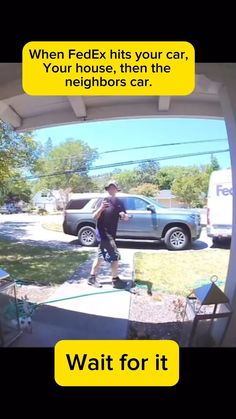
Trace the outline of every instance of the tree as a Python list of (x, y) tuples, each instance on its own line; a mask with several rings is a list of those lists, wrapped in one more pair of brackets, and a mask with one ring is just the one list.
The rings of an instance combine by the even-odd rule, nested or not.
[(211, 160), (210, 164), (208, 164), (206, 168), (206, 172), (210, 175), (213, 171), (220, 170), (220, 168), (221, 168), (219, 163), (216, 157), (213, 156), (215, 155), (211, 155)]
[(183, 167), (179, 166), (165, 166), (167, 167), (160, 168), (160, 169), (157, 173), (155, 178), (155, 182), (159, 187), (160, 190), (167, 189), (171, 189), (173, 183), (175, 179), (179, 174), (183, 173)]
[(80, 140), (69, 139), (53, 149), (47, 158), (41, 159), (39, 160), (37, 174), (38, 175), (43, 177), (37, 182), (36, 190), (45, 189), (60, 189), (64, 190), (70, 187), (73, 192), (85, 192), (92, 191), (95, 186), (88, 174), (88, 172), (94, 160), (97, 158), (98, 154), (96, 150), (91, 148), (85, 143)]
[(51, 137), (49, 137), (45, 144), (44, 149), (44, 157), (46, 157), (52, 152), (53, 148), (53, 143)]
[(135, 194), (147, 196), (152, 197), (156, 197), (159, 190), (157, 186), (150, 183), (144, 183), (134, 188), (131, 188), (129, 191), (130, 193)]
[(20, 173), (19, 172), (15, 172), (5, 183), (4, 188), (4, 199), (5, 201), (16, 202), (22, 201), (26, 202), (30, 202), (31, 196), (31, 187), (30, 183), (26, 179), (22, 178)]
[(27, 133), (19, 134), (12, 130), (9, 124), (0, 121), (0, 204), (9, 199), (13, 199), (18, 200), (22, 199), (26, 201), (30, 198), (30, 185), (24, 178), (27, 172), (28, 174), (35, 169), (37, 160), (40, 154), (40, 148), (36, 142), (34, 141), (32, 133), (28, 132)]
[(186, 203), (189, 207), (203, 206), (205, 201), (205, 196), (203, 193), (203, 185), (205, 177), (205, 173), (201, 171), (197, 168), (187, 168), (183, 168), (183, 173), (177, 176), (172, 185), (172, 192), (181, 202)]
[(5, 123), (0, 121), (0, 187), (2, 187), (6, 179), (11, 177), (13, 171), (18, 170), (23, 168), (27, 168), (27, 171), (33, 170), (33, 169), (38, 158), (38, 147), (32, 136), (32, 133), (28, 132), (28, 133), (19, 134), (13, 131), (9, 125)]
[(147, 162), (139, 164), (136, 170), (137, 182), (137, 184), (146, 183), (155, 183), (157, 173), (159, 170), (159, 163), (155, 161), (151, 161)]
[(202, 172), (203, 172), (202, 191), (205, 195), (206, 196), (207, 196), (209, 184), (210, 176), (213, 171), (220, 170), (221, 168), (218, 162), (217, 158), (212, 155), (211, 158), (211, 160), (209, 164), (201, 167)]
[(63, 204), (63, 211), (66, 207), (66, 205), (69, 201), (69, 195), (72, 191), (71, 187), (67, 188), (63, 190), (64, 189), (59, 189), (59, 191), (58, 191), (60, 195), (61, 200)]
[(138, 186), (138, 182), (136, 174), (137, 173), (133, 170), (126, 170), (122, 172), (114, 175), (113, 173), (112, 178), (112, 179), (116, 180), (123, 192), (129, 192), (131, 188)]

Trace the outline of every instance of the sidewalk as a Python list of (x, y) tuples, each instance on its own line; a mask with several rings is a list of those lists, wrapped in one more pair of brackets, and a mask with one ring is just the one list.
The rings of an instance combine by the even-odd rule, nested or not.
[[(126, 339), (128, 330), (129, 309), (130, 303), (130, 292), (126, 290), (120, 290), (112, 288), (111, 278), (110, 265), (104, 262), (101, 268), (98, 278), (103, 286), (102, 288), (96, 288), (88, 285), (87, 280), (91, 267), (93, 257), (80, 266), (79, 270), (67, 281), (59, 287), (48, 303), (38, 308), (32, 318), (32, 334), (26, 331), (11, 345), (15, 347), (54, 347), (57, 341), (65, 339)], [(132, 282), (133, 272), (133, 255), (125, 249), (120, 249), (121, 259), (119, 266), (119, 274), (121, 278)]]

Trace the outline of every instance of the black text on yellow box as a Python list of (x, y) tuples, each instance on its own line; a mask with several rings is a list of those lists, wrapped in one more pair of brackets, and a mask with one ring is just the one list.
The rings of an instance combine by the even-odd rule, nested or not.
[(175, 341), (167, 340), (123, 340), (62, 340), (57, 343), (55, 347), (55, 381), (61, 386), (125, 386), (172, 386), (176, 385), (179, 379), (179, 346)]
[(23, 90), (30, 95), (122, 95), (126, 96), (187, 95), (191, 94), (195, 87), (195, 53), (193, 45), (186, 41), (146, 42), (96, 42), (67, 42), (38, 41), (27, 43), (23, 49)]

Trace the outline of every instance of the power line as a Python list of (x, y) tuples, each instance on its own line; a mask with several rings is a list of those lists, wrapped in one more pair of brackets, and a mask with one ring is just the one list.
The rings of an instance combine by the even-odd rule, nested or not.
[[(224, 150), (219, 150), (209, 151), (205, 152), (191, 153), (176, 155), (167, 156), (151, 158), (138, 160), (134, 160), (114, 163), (95, 166), (90, 168), (89, 171), (96, 170), (104, 169), (122, 166), (152, 162), (157, 161), (174, 159), (201, 155), (214, 154), (220, 153), (229, 152), (229, 149), (222, 149)], [(80, 174), (88, 172), (84, 170), (67, 170), (69, 171), (58, 172), (42, 175), (25, 177), (25, 179), (32, 179), (48, 177), (59, 176), (67, 174), (80, 173)]]
[[(165, 147), (179, 145), (189, 144), (204, 143), (217, 142), (228, 141), (226, 137), (225, 139), (214, 139), (204, 140), (184, 141), (180, 141), (169, 143), (156, 144), (152, 145), (144, 146), (131, 147), (119, 149), (111, 150), (107, 150), (103, 152), (98, 153), (98, 156), (105, 154), (117, 153), (118, 152), (135, 150), (152, 148)], [(41, 158), (40, 160), (53, 161), (62, 160), (69, 159), (67, 160), (77, 159), (79, 155), (73, 155), (69, 156), (65, 156), (56, 158), (48, 158), (50, 159), (45, 158)], [(86, 152), (80, 154), (80, 156), (84, 154), (86, 156)]]
[(142, 146), (126, 148), (113, 150), (110, 150), (99, 153), (99, 155), (104, 154), (118, 152), (132, 150), (144, 149), (149, 148), (159, 147), (172, 146), (176, 145), (189, 144), (211, 142), (216, 142), (227, 141), (227, 139), (212, 139), (208, 140), (202, 140), (186, 141), (169, 143), (165, 144), (166, 143), (153, 145), (146, 146)]
[[(207, 143), (211, 142), (228, 141), (227, 138), (221, 139), (223, 138), (217, 138), (219, 139), (203, 140), (185, 141), (181, 141), (170, 143), (165, 144), (165, 143), (160, 144), (156, 144), (144, 146), (132, 147), (122, 148), (115, 150), (107, 150), (97, 154), (99, 158), (103, 153), (104, 154), (117, 153), (123, 151), (141, 150), (144, 149), (149, 148), (166, 147), (178, 145), (187, 144)], [(78, 155), (71, 155), (73, 156), (54, 157), (52, 158), (42, 157), (41, 160), (45, 160), (49, 162), (64, 160), (68, 160), (78, 159)], [(25, 169), (28, 167), (24, 166), (17, 166), (17, 169)], [(86, 156), (88, 152), (83, 152), (85, 153), (80, 153), (80, 157)]]

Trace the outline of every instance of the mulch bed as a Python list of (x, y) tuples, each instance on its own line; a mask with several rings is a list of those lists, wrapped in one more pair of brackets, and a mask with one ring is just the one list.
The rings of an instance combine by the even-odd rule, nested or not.
[(185, 339), (182, 318), (184, 312), (186, 299), (183, 297), (156, 292), (148, 293), (146, 289), (137, 289), (137, 293), (131, 295), (129, 319), (128, 339), (145, 339), (168, 340), (174, 340), (182, 345)]

